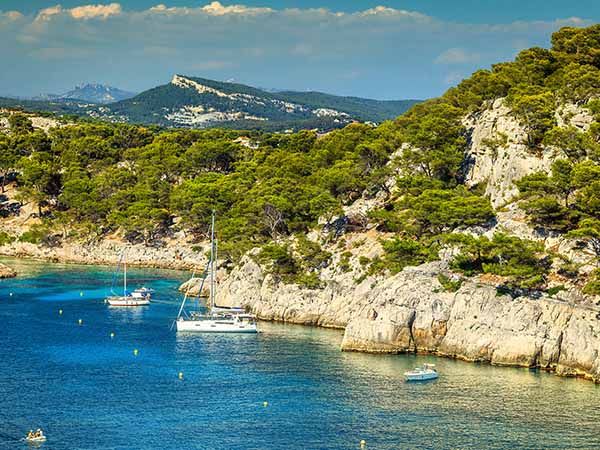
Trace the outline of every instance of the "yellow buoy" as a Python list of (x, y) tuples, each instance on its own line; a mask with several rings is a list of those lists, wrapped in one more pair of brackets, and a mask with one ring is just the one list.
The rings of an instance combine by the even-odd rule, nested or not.
[(179, 372), (178, 376), (181, 381), (183, 378), (183, 372)]
[(81, 326), (83, 322), (82, 319), (79, 319), (78, 322), (79, 325)]
[(137, 350), (139, 349), (134, 349), (133, 354), (134, 352), (134, 356), (138, 356), (139, 351)]
[(263, 404), (264, 407), (267, 407), (268, 406), (268, 402), (266, 401), (264, 401)]
[(115, 337), (115, 333), (113, 332), (111, 332), (110, 335), (111, 338), (114, 338)]
[(60, 316), (61, 315), (63, 314), (63, 310), (61, 309), (60, 308), (58, 312)]
[(360, 441), (360, 446), (361, 448), (365, 448), (366, 446), (366, 442), (364, 439)]

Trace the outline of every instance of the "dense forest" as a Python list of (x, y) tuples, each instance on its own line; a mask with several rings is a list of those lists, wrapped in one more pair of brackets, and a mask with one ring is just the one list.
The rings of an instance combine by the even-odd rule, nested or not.
[[(35, 202), (44, 221), (22, 236), (1, 235), (0, 240), (18, 239), (58, 246), (62, 239), (79, 238), (92, 241), (119, 230), (127, 240), (161, 246), (162, 239), (180, 229), (199, 240), (205, 238), (211, 209), (217, 210), (223, 251), (234, 260), (253, 247), (263, 247), (259, 257), (284, 279), (317, 286), (315, 274), (331, 256), (303, 237), (322, 217), (332, 219), (357, 198), (389, 189), (387, 181), (397, 176), (397, 183), (384, 208), (370, 213), (372, 224), (396, 236), (384, 242), (385, 256), (363, 261), (366, 273), (397, 272), (404, 267), (436, 259), (441, 247), (451, 245), (461, 249), (452, 266), (467, 276), (486, 273), (504, 277), (509, 288), (544, 290), (553, 258), (540, 244), (497, 233), (492, 239), (453, 232), (458, 229), (489, 224), (496, 213), (480, 187), (465, 186), (465, 157), (469, 138), (462, 121), (465, 116), (486, 107), (491, 101), (502, 97), (527, 132), (527, 144), (532, 154), (547, 146), (560, 148), (566, 157), (557, 158), (551, 174), (535, 173), (519, 181), (520, 202), (534, 226), (560, 232), (590, 245), (600, 258), (600, 123), (600, 35), (600, 25), (585, 29), (565, 28), (553, 35), (551, 49), (535, 48), (522, 51), (514, 61), (493, 65), (491, 69), (478, 71), (439, 98), (419, 104), (400, 117), (376, 127), (356, 123), (322, 137), (307, 131), (289, 135), (254, 131), (206, 130), (163, 130), (139, 126), (106, 124), (81, 124), (53, 129), (47, 133), (34, 130), (25, 115), (10, 115), (11, 133), (0, 134), (0, 169), (5, 177), (15, 171), (22, 201)], [(598, 117), (587, 132), (558, 125), (554, 111), (565, 102), (583, 106)], [(593, 274), (586, 288), (589, 293), (600, 293), (600, 275)], [(260, 145), (247, 147), (233, 141), (245, 135)], [(564, 276), (577, 276), (577, 271), (564, 261)], [(294, 252), (284, 237), (299, 235)]]

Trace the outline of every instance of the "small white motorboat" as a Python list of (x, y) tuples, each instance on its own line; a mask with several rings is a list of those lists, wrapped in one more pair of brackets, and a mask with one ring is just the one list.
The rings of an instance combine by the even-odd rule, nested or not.
[(435, 369), (435, 364), (424, 364), (423, 367), (418, 367), (413, 370), (404, 373), (408, 381), (424, 381), (428, 380), (437, 379), (439, 376), (438, 372)]

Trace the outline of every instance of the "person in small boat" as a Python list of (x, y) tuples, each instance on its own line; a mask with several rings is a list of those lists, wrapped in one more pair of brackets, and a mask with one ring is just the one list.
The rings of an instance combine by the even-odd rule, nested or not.
[(35, 437), (35, 435), (33, 431), (34, 430), (30, 430), (28, 433), (27, 438), (30, 439), (36, 438)]
[(38, 438), (43, 437), (43, 431), (39, 428), (38, 428), (35, 433), (35, 437)]

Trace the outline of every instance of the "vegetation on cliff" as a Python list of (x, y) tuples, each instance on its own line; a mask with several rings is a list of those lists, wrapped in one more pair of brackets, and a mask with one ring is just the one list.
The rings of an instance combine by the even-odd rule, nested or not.
[[(535, 173), (520, 180), (521, 204), (535, 226), (576, 238), (600, 252), (600, 103), (600, 25), (585, 29), (565, 28), (554, 34), (551, 49), (533, 48), (521, 52), (514, 61), (493, 65), (491, 69), (478, 71), (439, 98), (419, 104), (395, 120), (375, 127), (356, 123), (322, 137), (307, 131), (289, 135), (273, 133), (220, 130), (162, 130), (135, 126), (107, 124), (80, 124), (51, 130), (48, 134), (33, 130), (23, 116), (11, 115), (11, 134), (0, 134), (0, 169), (4, 175), (17, 170), (20, 197), (38, 204), (43, 223), (22, 238), (53, 245), (72, 235), (94, 240), (120, 230), (127, 239), (161, 246), (161, 240), (181, 230), (201, 240), (206, 234), (211, 209), (216, 209), (220, 221), (221, 249), (234, 260), (250, 248), (267, 244), (258, 256), (281, 279), (317, 286), (317, 273), (331, 259), (316, 247), (281, 243), (293, 235), (301, 235), (317, 225), (319, 218), (331, 219), (341, 214), (342, 208), (362, 196), (384, 192), (388, 198), (383, 208), (370, 212), (369, 219), (381, 231), (395, 233), (395, 237), (383, 243), (384, 256), (361, 263), (369, 273), (397, 270), (437, 258), (439, 249), (451, 245), (460, 251), (452, 266), (466, 275), (491, 274), (503, 278), (512, 288), (545, 288), (550, 260), (540, 245), (503, 234), (478, 238), (451, 233), (491, 225), (496, 214), (481, 186), (467, 187), (469, 137), (463, 119), (490, 106), (490, 102), (502, 97), (526, 132), (525, 142), (532, 154), (551, 147), (558, 154), (551, 173)], [(598, 118), (585, 130), (558, 122), (556, 110), (567, 103), (584, 106)], [(244, 145), (243, 135), (260, 145)], [(598, 281), (591, 280), (588, 291), (594, 290)], [(393, 190), (389, 180), (396, 178)]]

